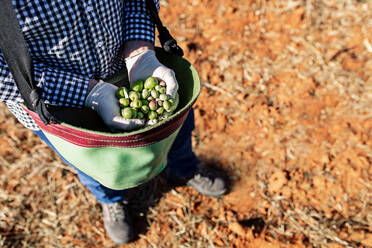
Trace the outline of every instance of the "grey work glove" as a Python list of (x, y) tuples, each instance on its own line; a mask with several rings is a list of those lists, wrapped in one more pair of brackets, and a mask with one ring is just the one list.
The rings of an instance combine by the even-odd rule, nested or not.
[(138, 119), (125, 119), (121, 116), (120, 112), (120, 108), (116, 96), (116, 92), (118, 87), (109, 83), (100, 80), (93, 88), (89, 93), (87, 97), (85, 102), (85, 106), (91, 108), (97, 112), (99, 116), (103, 119), (104, 123), (113, 131), (120, 129), (128, 131), (140, 128), (144, 125), (144, 120)]
[(178, 84), (173, 71), (162, 64), (157, 59), (153, 50), (145, 50), (133, 56), (126, 58), (125, 60), (130, 82), (131, 84), (137, 80), (144, 80), (151, 76), (156, 78), (160, 81), (164, 81), (166, 84), (166, 94), (174, 98), (175, 98), (178, 88)]

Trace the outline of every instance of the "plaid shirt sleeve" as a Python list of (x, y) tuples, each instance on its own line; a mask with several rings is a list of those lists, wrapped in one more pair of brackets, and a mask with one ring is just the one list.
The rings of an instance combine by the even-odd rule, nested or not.
[(15, 84), (12, 76), (6, 63), (2, 53), (0, 51), (0, 101), (3, 102), (8, 102), (6, 101), (22, 103), (23, 101), (18, 90), (15, 86)]
[[(72, 72), (60, 70), (53, 68), (51, 68), (39, 63), (34, 63), (34, 79), (40, 89), (41, 87), (42, 97), (47, 103), (65, 106), (74, 106), (76, 107), (83, 106), (89, 79), (81, 75)], [(21, 103), (23, 100), (16, 86), (13, 78), (6, 63), (2, 54), (0, 52), (0, 101), (5, 102), (16, 102)]]
[[(34, 78), (41, 90), (43, 99), (48, 103), (65, 106), (83, 107), (89, 79), (86, 75), (85, 76), (70, 70), (63, 70), (59, 68), (46, 65), (42, 63), (34, 63)], [(124, 1), (124, 41), (137, 40), (142, 40), (154, 43), (155, 32), (153, 23), (149, 12), (146, 8), (145, 0), (140, 1), (136, 0)], [(0, 53), (0, 102), (15, 102), (19, 103), (23, 102), (12, 76), (1, 52)], [(159, 11), (159, 4), (158, 0), (154, 1)]]
[[(124, 41), (139, 40), (148, 41), (154, 44), (155, 38), (155, 28), (150, 13), (146, 7), (146, 1), (144, 0), (140, 1), (136, 0), (131, 0), (129, 1), (125, 1), (125, 20), (124, 24), (125, 30), (125, 37)], [(160, 5), (158, 0), (154, 0), (155, 4), (159, 12)]]

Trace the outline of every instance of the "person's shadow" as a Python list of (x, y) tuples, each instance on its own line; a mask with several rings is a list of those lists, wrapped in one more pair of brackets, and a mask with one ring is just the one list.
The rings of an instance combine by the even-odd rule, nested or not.
[(161, 174), (144, 184), (132, 189), (129, 189), (126, 193), (126, 199), (128, 202), (128, 207), (129, 213), (131, 217), (133, 225), (134, 236), (131, 242), (138, 240), (141, 234), (145, 234), (147, 232), (148, 228), (147, 214), (151, 208), (155, 207), (159, 202), (163, 195), (172, 190), (173, 186), (168, 183), (165, 170)]
[[(147, 220), (147, 214), (151, 208), (155, 207), (159, 202), (162, 197), (173, 189), (177, 186), (181, 186), (184, 184), (175, 184), (170, 182), (167, 178), (166, 174), (167, 169), (154, 178), (148, 182), (133, 189), (129, 189), (126, 193), (126, 198), (128, 202), (128, 209), (133, 223), (134, 233), (133, 242), (139, 239), (141, 235), (145, 234), (148, 230), (149, 224)], [(209, 167), (211, 167), (220, 173), (221, 176), (225, 179), (228, 186), (228, 190), (229, 192), (232, 186), (232, 182), (228, 178), (227, 171), (223, 170), (221, 165), (207, 161), (202, 158), (198, 158), (205, 162)]]

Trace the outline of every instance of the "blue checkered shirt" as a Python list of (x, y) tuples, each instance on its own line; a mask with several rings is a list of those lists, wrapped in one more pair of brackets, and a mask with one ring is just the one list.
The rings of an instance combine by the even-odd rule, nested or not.
[[(13, 5), (30, 53), (34, 67), (34, 79), (41, 91), (42, 98), (48, 103), (65, 106), (82, 107), (86, 97), (89, 80), (93, 78), (106, 78), (125, 66), (124, 58), (118, 54), (124, 42), (131, 40), (140, 40), (154, 42), (154, 25), (145, 4), (145, 0), (102, 0), (98, 1), (92, 0), (38, 0), (34, 1), (20, 0), (12, 0)], [(0, 53), (0, 101), (5, 102), (10, 110), (22, 124), (31, 129), (39, 129), (32, 119), (20, 106), (23, 101), (1, 52)], [(159, 5), (158, 0), (154, 0), (158, 9)]]

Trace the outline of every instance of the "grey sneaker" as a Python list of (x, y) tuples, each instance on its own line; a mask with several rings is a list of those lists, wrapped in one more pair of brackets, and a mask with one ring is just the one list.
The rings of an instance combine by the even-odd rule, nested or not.
[(107, 204), (102, 204), (104, 224), (107, 233), (113, 241), (117, 244), (123, 244), (127, 243), (131, 240), (132, 236), (132, 225), (126, 206), (121, 202), (117, 202), (113, 203)]
[(172, 182), (176, 184), (182, 183), (192, 187), (197, 191), (202, 194), (208, 196), (221, 196), (227, 193), (228, 190), (226, 181), (224, 179), (216, 170), (208, 166), (203, 163), (198, 163), (198, 169), (193, 175), (183, 178), (178, 177), (172, 173), (169, 174), (169, 177)]

